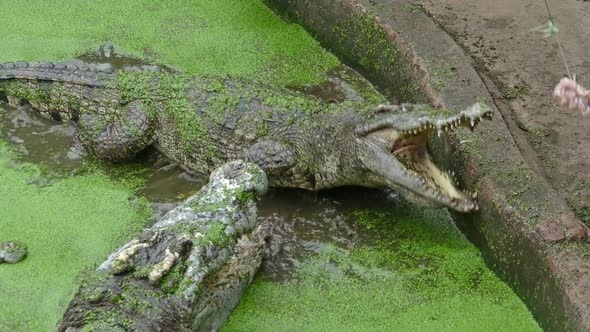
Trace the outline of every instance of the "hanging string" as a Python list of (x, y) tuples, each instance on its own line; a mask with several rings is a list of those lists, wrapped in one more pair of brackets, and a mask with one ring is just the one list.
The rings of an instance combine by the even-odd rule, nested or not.
[(540, 29), (543, 27), (536, 28), (532, 30), (539, 30), (546, 33), (545, 37), (553, 36), (556, 41), (563, 61), (565, 66), (568, 77), (574, 80), (576, 79), (571, 74), (564, 52), (557, 34), (559, 30), (555, 25), (555, 23), (549, 7), (548, 0), (544, 0), (549, 18), (548, 28), (544, 29)]

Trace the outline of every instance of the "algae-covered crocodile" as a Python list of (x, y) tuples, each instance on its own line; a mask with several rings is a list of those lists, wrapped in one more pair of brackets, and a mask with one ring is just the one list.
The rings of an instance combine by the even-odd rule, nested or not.
[(152, 227), (143, 231), (139, 236), (117, 250), (93, 273), (85, 278), (79, 290), (65, 312), (59, 331), (216, 331), (225, 321), (247, 287), (251, 282), (262, 260), (267, 230), (264, 225), (256, 225), (257, 217), (256, 199), (266, 192), (268, 185), (264, 171), (254, 164), (241, 161), (231, 161), (212, 172), (209, 183), (179, 206), (170, 211)]
[(43, 115), (58, 120), (72, 120), (78, 123), (78, 137), (85, 149), (99, 158), (114, 161), (129, 159), (152, 143), (167, 156), (197, 171), (207, 173), (229, 160), (242, 159), (256, 163), (267, 173), (271, 186), (304, 188), (314, 190), (349, 185), (394, 189), (414, 203), (435, 207), (446, 206), (459, 211), (468, 212), (478, 208), (472, 193), (458, 189), (451, 175), (441, 170), (433, 163), (426, 147), (428, 140), (457, 127), (475, 127), (482, 117), (492, 113), (488, 107), (478, 103), (460, 112), (436, 110), (426, 105), (384, 105), (377, 107), (366, 102), (328, 103), (299, 92), (239, 79), (186, 75), (150, 70), (132, 70), (114, 71), (97, 66), (60, 63), (35, 63), (17, 62), (0, 65), (0, 97), (15, 105), (26, 102)]

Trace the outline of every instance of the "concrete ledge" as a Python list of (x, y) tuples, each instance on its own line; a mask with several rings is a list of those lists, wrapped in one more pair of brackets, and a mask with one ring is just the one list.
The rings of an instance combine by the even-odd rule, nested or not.
[[(565, 202), (548, 184), (545, 179), (536, 175), (522, 157), (500, 112), (495, 109), (494, 120), (484, 123), (476, 133), (459, 132), (432, 149), (441, 163), (460, 171), (460, 182), (469, 188), (476, 188), (480, 194), (481, 212), (469, 215), (453, 214), (455, 221), (468, 238), (480, 248), (486, 261), (505, 281), (509, 283), (529, 307), (540, 324), (545, 330), (560, 331), (567, 330), (590, 331), (590, 254), (589, 231), (574, 215)], [(493, 100), (486, 86), (461, 48), (418, 7), (401, 0), (266, 0), (271, 7), (301, 23), (325, 46), (366, 76), (392, 101), (405, 102), (427, 101), (438, 107), (461, 109), (480, 100), (495, 108)]]

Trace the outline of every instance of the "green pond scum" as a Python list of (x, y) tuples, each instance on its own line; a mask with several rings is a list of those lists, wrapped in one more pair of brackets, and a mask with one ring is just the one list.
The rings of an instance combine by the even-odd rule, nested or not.
[(112, 250), (132, 236), (148, 217), (151, 212), (145, 204), (138, 204), (136, 200), (130, 200), (133, 190), (129, 186), (114, 182), (111, 178), (99, 172), (52, 181), (50, 185), (38, 185), (38, 179), (43, 176), (38, 166), (14, 161), (6, 144), (0, 142), (0, 218), (0, 241), (18, 240), (26, 244), (29, 251), (26, 260), (13, 265), (4, 264), (0, 266), (0, 331), (50, 331), (55, 329), (65, 307), (78, 287), (78, 277), (81, 271), (94, 266), (104, 260)]
[(445, 210), (414, 210), (408, 206), (388, 211), (357, 210), (350, 213), (351, 221), (362, 225), (366, 232), (359, 244), (347, 250), (328, 243), (320, 253), (306, 260), (287, 281), (274, 282), (258, 276), (225, 326), (223, 332), (236, 331), (541, 331), (527, 308), (515, 294), (486, 267), (478, 250), (462, 236)]
[(92, 50), (109, 40), (120, 47), (123, 53), (161, 64), (165, 64), (193, 74), (230, 75), (285, 85), (297, 86), (323, 81), (325, 72), (339, 65), (338, 59), (325, 50), (299, 25), (285, 23), (259, 0), (188, 0), (166, 1), (141, 0), (131, 1), (112, 0), (92, 1), (67, 0), (53, 1), (49, 0), (35, 1), (3, 0), (0, 21), (0, 62), (21, 60), (42, 61), (68, 59)]
[[(258, 277), (227, 325), (225, 331), (402, 330), (474, 330), (538, 331), (538, 327), (520, 300), (486, 268), (477, 249), (468, 243), (452, 225), (446, 211), (409, 211), (350, 211), (350, 219), (364, 226), (372, 239), (347, 250), (328, 244), (322, 252), (306, 261), (288, 282), (276, 283)], [(193, 0), (157, 1), (3, 0), (0, 21), (0, 61), (56, 61), (78, 57), (111, 40), (124, 54), (176, 68), (188, 74), (228, 76), (257, 80), (266, 83), (298, 88), (323, 82), (328, 72), (341, 66), (336, 57), (322, 48), (301, 26), (284, 22), (259, 0)], [(0, 331), (53, 331), (66, 306), (76, 290), (82, 272), (95, 268), (117, 246), (130, 239), (148, 217), (147, 202), (133, 196), (141, 182), (141, 170), (135, 166), (107, 169), (94, 165), (74, 176), (46, 181), (39, 166), (17, 161), (8, 144), (0, 142), (0, 241), (17, 240), (28, 245), (28, 258), (15, 265), (0, 265)]]

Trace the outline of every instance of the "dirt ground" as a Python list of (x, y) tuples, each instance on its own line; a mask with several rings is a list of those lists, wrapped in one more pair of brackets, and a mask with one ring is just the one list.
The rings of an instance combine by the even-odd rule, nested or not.
[[(498, 0), (476, 1), (452, 0), (441, 1), (429, 0), (414, 0), (442, 27), (453, 37), (474, 60), (476, 69), (491, 80), (486, 83), (491, 90), (497, 90), (496, 102), (507, 121), (514, 121), (510, 127), (513, 136), (526, 159), (539, 174), (547, 177), (557, 192), (561, 193), (578, 216), (590, 226), (590, 117), (560, 108), (552, 97), (553, 88), (567, 73), (554, 37), (544, 38), (543, 33), (530, 30), (548, 23), (548, 14), (543, 0)], [(565, 56), (571, 72), (576, 74), (578, 82), (590, 90), (590, 2), (586, 0), (562, 0), (548, 2), (559, 31), (558, 35), (565, 52)]]

